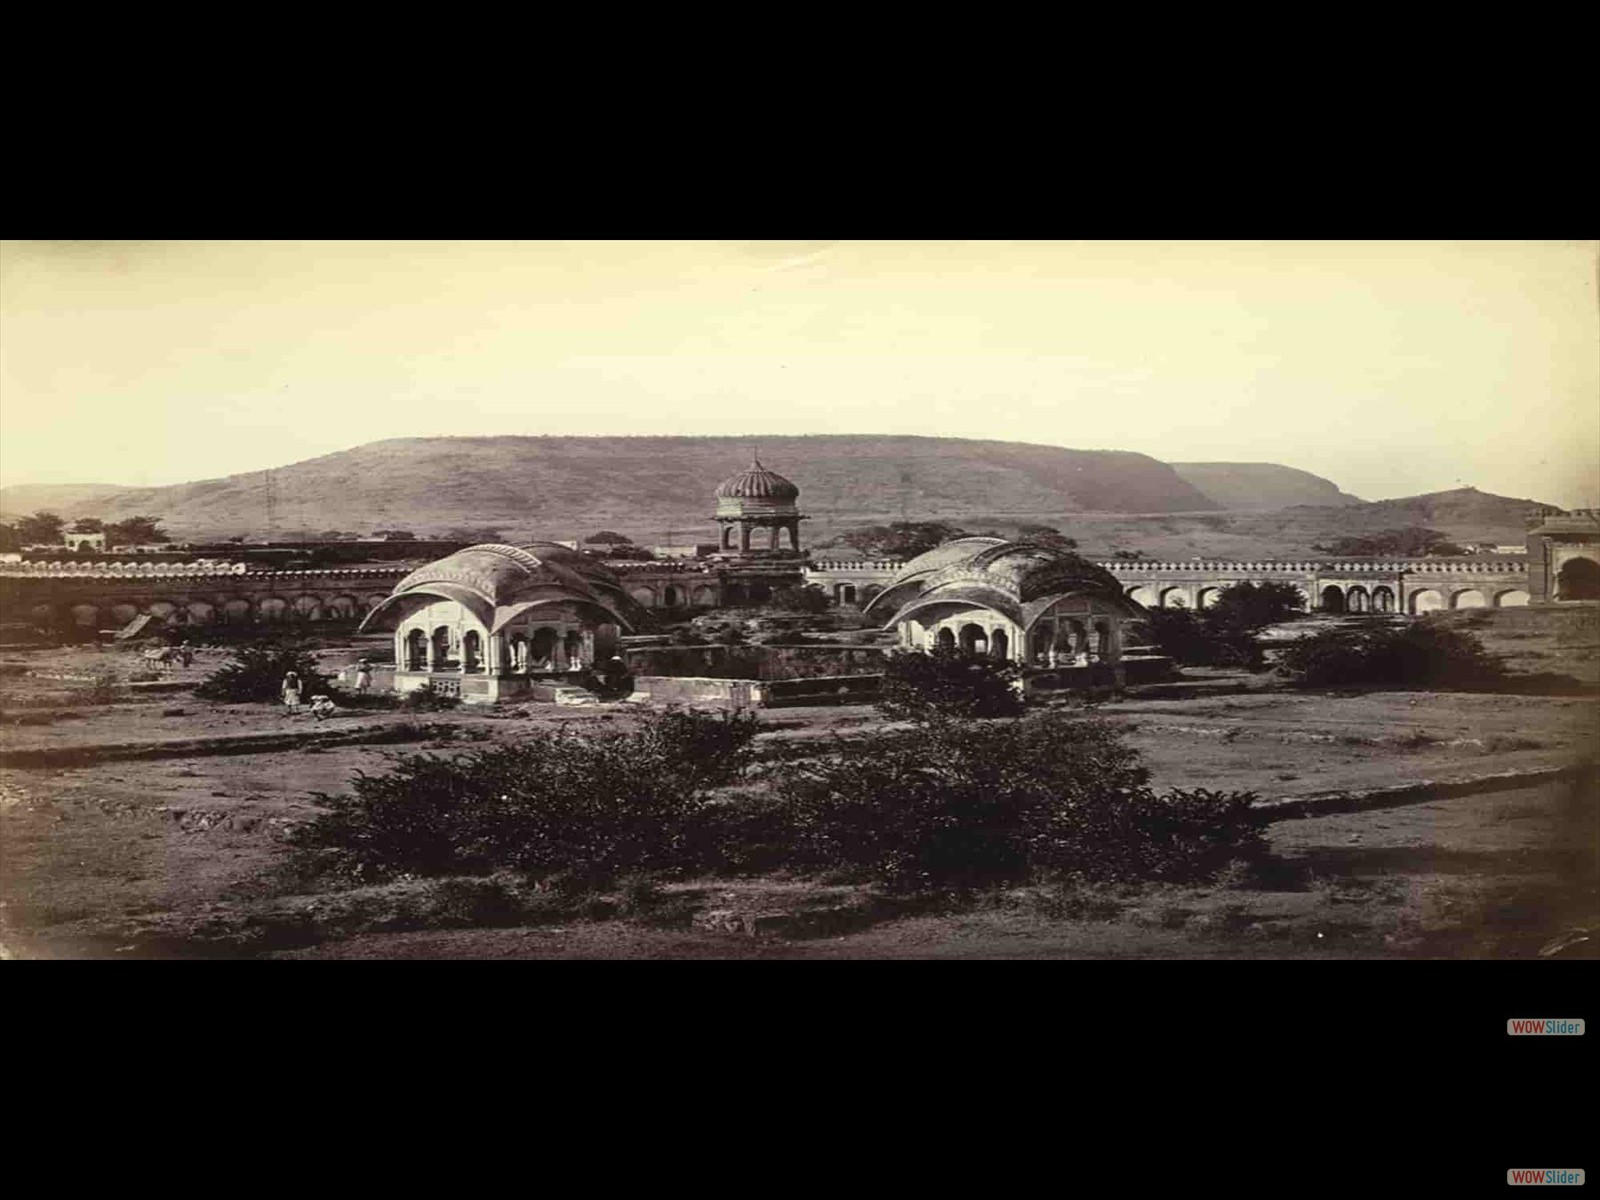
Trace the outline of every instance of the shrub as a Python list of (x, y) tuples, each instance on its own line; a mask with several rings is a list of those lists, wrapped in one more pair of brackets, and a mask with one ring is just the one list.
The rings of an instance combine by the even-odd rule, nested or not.
[(690, 858), (685, 833), (691, 819), (706, 803), (705, 790), (733, 780), (745, 767), (759, 720), (752, 714), (709, 715), (670, 711), (650, 716), (636, 732), (563, 733), (539, 741), (467, 752), (450, 759), (424, 754), (403, 756), (385, 776), (355, 775), (349, 794), (315, 796), (325, 810), (289, 835), (300, 870), (367, 882), (382, 881), (402, 872), (426, 876), (479, 875), (503, 869), (539, 879), (564, 878), (568, 886), (594, 887), (625, 874), (677, 868)]
[(1298, 588), (1286, 583), (1268, 581), (1259, 584), (1246, 581), (1223, 588), (1213, 606), (1202, 611), (1207, 622), (1220, 627), (1258, 630), (1305, 614), (1305, 598)]
[(447, 711), (457, 708), (461, 703), (461, 697), (444, 694), (434, 688), (432, 680), (429, 680), (421, 687), (406, 693), (398, 706), (406, 711), (423, 712)]
[(814, 614), (824, 612), (832, 606), (832, 602), (825, 591), (817, 585), (809, 585), (779, 588), (770, 595), (769, 606), (773, 609)]
[(1473, 635), (1432, 622), (1416, 620), (1400, 628), (1332, 629), (1287, 645), (1279, 657), (1279, 670), (1303, 686), (1344, 686), (1370, 684), (1480, 688), (1504, 683), (1504, 670)]
[(298, 645), (241, 646), (233, 652), (232, 658), (197, 687), (194, 694), (202, 698), (227, 702), (270, 701), (279, 699), (283, 679), (290, 670), (297, 672), (301, 681), (303, 698), (332, 688), (332, 680), (321, 672), (317, 660)]
[(1018, 721), (966, 724), (937, 718), (910, 731), (878, 735), (844, 747), (836, 758), (791, 763), (777, 784), (780, 810), (788, 826), (794, 864), (815, 869), (860, 868), (892, 890), (979, 886), (1021, 880), (1040, 872), (1091, 880), (1202, 879), (1231, 861), (1262, 850), (1254, 794), (1175, 790), (1159, 795), (1148, 788), (1148, 774), (1117, 728), (1102, 721), (1049, 712)]
[(968, 654), (956, 649), (937, 648), (931, 652), (916, 651), (893, 654), (886, 659), (882, 689), (874, 706), (887, 716), (923, 722), (937, 716), (976, 718), (1015, 715), (1023, 711), (1023, 701), (1017, 689), (1021, 671), (1014, 663)]
[(1181, 664), (1195, 666), (1259, 666), (1262, 660), (1262, 653), (1250, 628), (1213, 618), (1208, 610), (1199, 613), (1186, 608), (1156, 608), (1150, 610), (1140, 629), (1145, 641), (1158, 652)]

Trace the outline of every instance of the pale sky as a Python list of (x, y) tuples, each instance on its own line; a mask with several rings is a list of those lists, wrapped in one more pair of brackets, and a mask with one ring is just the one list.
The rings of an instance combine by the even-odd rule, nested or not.
[(1574, 507), (1600, 505), (1600, 242), (13, 242), (0, 244), (0, 483), (170, 484), (274, 467), (377, 440), (405, 436), (871, 433), (971, 437), (1145, 453), (1165, 461), (1271, 461), (1311, 471), (1368, 500), (1467, 486)]

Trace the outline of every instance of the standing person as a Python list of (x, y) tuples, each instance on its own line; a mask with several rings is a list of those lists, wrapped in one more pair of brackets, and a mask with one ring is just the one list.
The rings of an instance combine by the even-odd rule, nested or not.
[(290, 715), (297, 715), (300, 707), (301, 687), (301, 682), (297, 672), (290, 670), (284, 678), (281, 690), (283, 701)]
[(364, 695), (370, 691), (372, 678), (370, 666), (367, 660), (363, 659), (358, 663), (355, 681), (355, 687), (357, 694)]

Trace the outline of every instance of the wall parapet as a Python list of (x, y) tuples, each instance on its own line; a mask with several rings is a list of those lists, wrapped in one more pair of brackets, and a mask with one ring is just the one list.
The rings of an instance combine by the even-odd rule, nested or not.
[(1506, 558), (1489, 560), (1389, 559), (1352, 560), (1240, 561), (1193, 560), (1185, 562), (1130, 561), (1126, 560), (1101, 561), (1095, 564), (1117, 575), (1190, 574), (1313, 574), (1402, 573), (1479, 575), (1483, 574), (1527, 574), (1528, 566), (1524, 560)]
[(252, 569), (245, 563), (163, 563), (111, 564), (60, 562), (36, 563), (0, 563), (0, 577), (23, 578), (103, 579), (119, 581), (153, 579), (215, 579), (231, 582), (308, 577), (397, 577), (413, 569), (406, 565), (344, 568), (333, 567), (277, 570)]

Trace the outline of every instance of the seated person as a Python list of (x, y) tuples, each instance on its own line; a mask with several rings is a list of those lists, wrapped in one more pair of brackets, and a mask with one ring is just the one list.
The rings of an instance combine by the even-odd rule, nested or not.
[(329, 696), (322, 694), (313, 697), (310, 707), (310, 711), (317, 720), (321, 720), (337, 711), (336, 707)]

